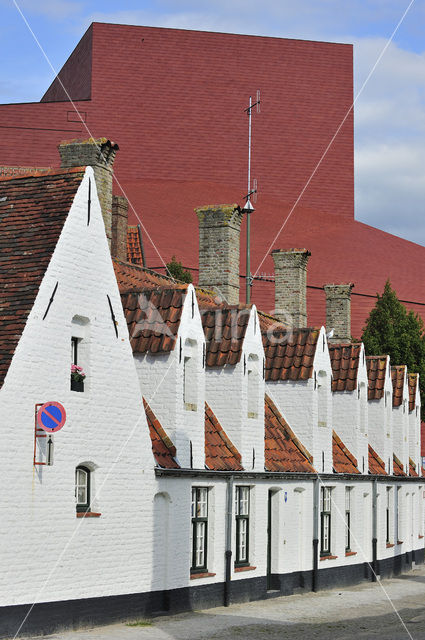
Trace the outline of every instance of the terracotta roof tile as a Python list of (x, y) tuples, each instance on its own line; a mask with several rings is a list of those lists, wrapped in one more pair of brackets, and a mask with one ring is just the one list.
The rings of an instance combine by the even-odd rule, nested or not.
[(187, 285), (183, 283), (175, 282), (172, 278), (158, 273), (152, 270), (144, 268), (135, 264), (126, 263), (113, 257), (113, 264), (120, 292), (139, 291), (150, 288), (165, 287), (171, 288), (186, 289)]
[(241, 356), (243, 343), (251, 311), (251, 307), (239, 306), (230, 306), (217, 309), (202, 309), (201, 312), (202, 323), (206, 341), (206, 362), (207, 366), (223, 366), (228, 364), (233, 365), (239, 363)]
[(356, 474), (360, 473), (357, 467), (357, 460), (348, 449), (337, 434), (333, 431), (332, 439), (333, 457), (333, 468), (336, 473), (345, 473)]
[(385, 469), (385, 464), (383, 461), (371, 446), (372, 445), (368, 445), (369, 470), (369, 473), (373, 475), (388, 475)]
[(418, 379), (418, 373), (409, 373), (408, 376), (409, 403), (409, 413), (415, 409), (416, 399), (416, 394)]
[(381, 399), (384, 394), (385, 378), (387, 367), (388, 356), (367, 356), (366, 361), (368, 377), (368, 399), (370, 400)]
[(307, 380), (312, 376), (314, 359), (320, 328), (289, 329), (260, 313), (260, 322), (266, 361), (265, 362), (265, 379), (269, 381), (284, 380)]
[(157, 288), (121, 294), (121, 299), (129, 332), (131, 345), (134, 353), (164, 353), (172, 351), (175, 347), (184, 301), (186, 294), (186, 290), (177, 288), (172, 289), (164, 288)]
[(418, 474), (416, 470), (416, 465), (414, 462), (410, 457), (409, 459), (409, 476), (418, 477)]
[(391, 374), (393, 386), (393, 406), (396, 407), (401, 406), (403, 401), (403, 396), (404, 382), (406, 369), (406, 365), (400, 365), (396, 366), (391, 366)]
[(265, 399), (265, 468), (267, 471), (300, 472), (315, 473), (312, 457), (295, 435), (270, 397), (266, 394)]
[(145, 399), (143, 399), (152, 445), (152, 449), (157, 465), (162, 468), (180, 468), (175, 459), (176, 453), (176, 449)]
[(205, 451), (206, 465), (208, 469), (219, 471), (231, 471), (243, 470), (241, 463), (241, 455), (226, 434), (209, 405), (205, 402)]
[(403, 470), (403, 466), (401, 462), (394, 453), (393, 455), (393, 474), (397, 476), (406, 476), (406, 474)]
[(341, 344), (329, 345), (329, 350), (332, 367), (332, 391), (352, 391), (356, 389), (357, 383), (357, 378), (361, 349), (361, 343), (355, 343), (351, 344)]
[(75, 195), (84, 174), (84, 168), (76, 168), (66, 170), (1, 179), (0, 184), (0, 386), (2, 385), (17, 345), (33, 305), (46, 269), (49, 263)]
[(140, 230), (138, 225), (128, 225), (127, 232), (127, 259), (129, 263), (137, 264), (142, 267), (143, 265), (143, 258), (141, 241)]

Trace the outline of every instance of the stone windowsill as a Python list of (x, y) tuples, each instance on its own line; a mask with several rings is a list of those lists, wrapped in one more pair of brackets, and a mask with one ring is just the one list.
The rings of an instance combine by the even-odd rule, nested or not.
[(184, 406), (186, 411), (192, 411), (196, 412), (197, 410), (197, 404), (185, 402)]
[(393, 548), (395, 546), (394, 543), (386, 543), (386, 548)]
[(88, 512), (90, 511), (86, 512), (77, 512), (76, 515), (77, 518), (96, 518), (101, 516), (101, 513), (93, 512)]
[(345, 556), (348, 557), (357, 555), (357, 552), (347, 550), (345, 553)]
[(256, 570), (257, 567), (255, 566), (237, 566), (239, 567), (235, 567), (234, 570), (235, 573), (239, 572)]
[(422, 535), (418, 535), (419, 540), (420, 539), (423, 539), (425, 537)]
[(216, 573), (208, 572), (204, 572), (202, 573), (191, 573), (190, 578), (191, 580), (196, 579), (204, 578), (208, 577), (212, 577), (216, 575)]
[(325, 555), (320, 557), (320, 561), (329, 560), (337, 559), (339, 557), (335, 555)]
[(258, 413), (256, 412), (248, 412), (247, 417), (250, 419), (254, 419), (258, 418)]
[(397, 545), (399, 545), (403, 544), (403, 541), (397, 540)]

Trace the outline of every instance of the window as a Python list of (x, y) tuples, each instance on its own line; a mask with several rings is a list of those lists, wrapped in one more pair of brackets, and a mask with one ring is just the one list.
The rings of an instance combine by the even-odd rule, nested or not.
[(331, 551), (331, 487), (322, 487), (321, 490), (321, 547), (320, 552), (322, 556), (330, 555)]
[(352, 488), (346, 486), (345, 493), (345, 523), (346, 527), (345, 540), (345, 550), (350, 552), (351, 548), (351, 536), (350, 532), (351, 520), (351, 494)]
[(208, 488), (192, 487), (192, 494), (191, 515), (192, 519), (192, 565), (191, 570), (193, 573), (205, 571), (207, 568), (207, 546), (208, 524)]
[(396, 499), (397, 513), (396, 522), (397, 526), (396, 539), (397, 542), (401, 542), (402, 540), (402, 487), (397, 487)]
[(327, 376), (325, 371), (319, 371), (317, 382), (318, 396), (317, 403), (318, 401), (318, 427), (327, 427), (327, 415), (328, 407), (327, 409), (328, 395), (327, 380)]
[(71, 323), (71, 368), (70, 372), (71, 390), (74, 391), (84, 392), (87, 381), (86, 377), (89, 369), (89, 336), (90, 324), (89, 319), (81, 316), (74, 316)]
[(391, 488), (387, 486), (386, 491), (386, 544), (390, 544), (391, 542), (390, 524), (391, 518)]
[(249, 491), (249, 487), (245, 486), (239, 486), (235, 488), (235, 507), (236, 529), (236, 560), (235, 564), (239, 566), (249, 564)]
[(90, 511), (90, 471), (87, 467), (80, 466), (76, 468), (75, 477), (75, 485), (76, 507), (77, 512), (85, 512)]
[(76, 337), (72, 337), (71, 340), (71, 363), (77, 365), (79, 364), (78, 359), (78, 345), (79, 339)]

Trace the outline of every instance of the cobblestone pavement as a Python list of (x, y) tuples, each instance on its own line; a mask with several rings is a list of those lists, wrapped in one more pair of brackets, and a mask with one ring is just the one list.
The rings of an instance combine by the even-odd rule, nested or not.
[[(44, 636), (44, 640), (287, 640), (330, 640), (335, 639), (342, 640), (380, 638), (387, 640), (425, 640), (425, 567), (421, 566), (399, 577), (385, 580), (380, 584), (363, 583), (351, 588), (275, 598), (264, 601), (241, 604), (153, 619), (147, 626), (129, 626), (117, 624), (99, 628)], [(399, 614), (394, 611), (393, 604)]]

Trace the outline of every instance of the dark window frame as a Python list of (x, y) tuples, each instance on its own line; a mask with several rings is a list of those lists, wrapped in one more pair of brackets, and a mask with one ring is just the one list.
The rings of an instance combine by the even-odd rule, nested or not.
[(386, 544), (390, 544), (391, 542), (390, 527), (390, 521), (391, 523), (390, 516), (390, 511), (391, 491), (391, 487), (387, 487), (386, 490)]
[(77, 365), (78, 365), (78, 344), (80, 340), (80, 339), (74, 336), (71, 337), (72, 358), (72, 364)]
[[(249, 539), (250, 517), (250, 487), (246, 485), (235, 486), (235, 509), (236, 531), (236, 554), (235, 565), (236, 567), (249, 566)], [(241, 540), (243, 522), (245, 522), (246, 545), (245, 543), (246, 550), (245, 558), (241, 558), (240, 554)], [(241, 513), (241, 504), (244, 500), (242, 496), (245, 489), (247, 493), (247, 513)]]
[[(352, 487), (345, 487), (345, 520), (346, 532), (345, 551), (350, 553), (351, 549), (351, 495)], [(348, 499), (348, 506), (347, 503), (347, 497)]]
[[(191, 516), (192, 530), (192, 551), (191, 574), (207, 572), (208, 546), (208, 518), (209, 492), (207, 487), (199, 487), (194, 486), (192, 489), (191, 504), (192, 512)], [(198, 529), (202, 528), (204, 524), (204, 540), (203, 553), (204, 561), (202, 565), (197, 565), (197, 550), (196, 546)], [(205, 492), (206, 498), (206, 516), (201, 516), (197, 515), (201, 499), (200, 501), (201, 492)], [(193, 498), (194, 493), (195, 491), (195, 501)]]
[[(76, 505), (76, 509), (77, 513), (83, 513), (90, 512), (91, 504), (91, 470), (83, 465), (78, 465), (75, 470), (75, 485)], [(84, 503), (78, 503), (78, 496), (77, 479), (78, 471), (82, 471), (86, 473), (87, 481), (86, 494), (87, 492), (87, 501)]]
[[(331, 555), (331, 521), (332, 523), (331, 514), (331, 487), (322, 487), (321, 490), (320, 518), (320, 554), (322, 557)], [(325, 538), (324, 534), (325, 528), (325, 522), (329, 523), (328, 524), (328, 543), (326, 548), (325, 546)], [(324, 510), (325, 502), (325, 493), (329, 493), (329, 510)]]

